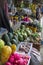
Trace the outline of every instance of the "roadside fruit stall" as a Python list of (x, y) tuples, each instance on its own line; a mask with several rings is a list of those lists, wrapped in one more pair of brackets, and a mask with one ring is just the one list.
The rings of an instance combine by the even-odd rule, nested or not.
[(3, 65), (29, 65), (31, 57), (31, 55), (29, 54), (34, 53), (33, 48), (37, 49), (38, 52), (40, 52), (40, 45), (41, 47), (40, 41), (41, 43), (40, 35), (37, 33), (40, 31), (37, 24), (37, 27), (36, 24), (35, 25), (32, 21), (31, 23), (22, 22), (19, 28), (12, 33), (10, 32), (6, 32), (8, 33), (3, 34), (0, 40), (0, 64)]

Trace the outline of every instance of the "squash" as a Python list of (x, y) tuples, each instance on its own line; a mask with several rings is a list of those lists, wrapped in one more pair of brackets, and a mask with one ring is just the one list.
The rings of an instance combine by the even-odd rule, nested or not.
[(6, 63), (8, 60), (12, 52), (12, 51), (11, 47), (7, 46), (5, 46), (2, 48), (1, 59), (2, 64)]

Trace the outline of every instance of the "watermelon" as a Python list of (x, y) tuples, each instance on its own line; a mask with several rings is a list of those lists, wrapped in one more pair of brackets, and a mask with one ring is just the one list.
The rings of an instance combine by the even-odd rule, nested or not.
[(9, 32), (8, 35), (11, 41), (12, 37), (13, 39), (13, 34)]
[(6, 43), (10, 41), (10, 39), (8, 35), (9, 34), (4, 34), (2, 37), (2, 38)]
[(18, 43), (18, 36), (13, 36), (13, 40), (14, 38)]
[(12, 38), (11, 43), (17, 45), (18, 43), (14, 38), (13, 40)]
[(6, 45), (11, 46), (11, 42), (6, 42)]

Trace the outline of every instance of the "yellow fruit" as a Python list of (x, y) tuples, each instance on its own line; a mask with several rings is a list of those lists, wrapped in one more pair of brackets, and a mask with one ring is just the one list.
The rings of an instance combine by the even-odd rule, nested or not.
[(1, 54), (11, 54), (12, 50), (11, 50), (10, 46), (5, 46), (2, 48), (2, 52), (4, 53)]
[(13, 54), (16, 50), (16, 45), (14, 44), (11, 45), (12, 51)]
[(15, 19), (18, 19), (18, 16), (16, 16)]
[(1, 62), (4, 63), (7, 61), (8, 61), (9, 58), (12, 52), (12, 50), (10, 46), (4, 46), (2, 49), (1, 58)]
[(1, 58), (1, 63), (3, 64), (7, 62), (9, 58), (8, 56), (7, 58), (3, 56)]
[(24, 19), (24, 16), (20, 17), (23, 19)]

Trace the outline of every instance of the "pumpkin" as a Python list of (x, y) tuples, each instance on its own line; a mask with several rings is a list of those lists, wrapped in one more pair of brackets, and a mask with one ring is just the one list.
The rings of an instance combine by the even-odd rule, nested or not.
[(11, 45), (12, 52), (13, 54), (16, 50), (16, 45), (14, 44)]
[(8, 60), (12, 52), (12, 51), (11, 47), (7, 46), (4, 46), (2, 49), (1, 57), (1, 61), (2, 63), (6, 63)]

